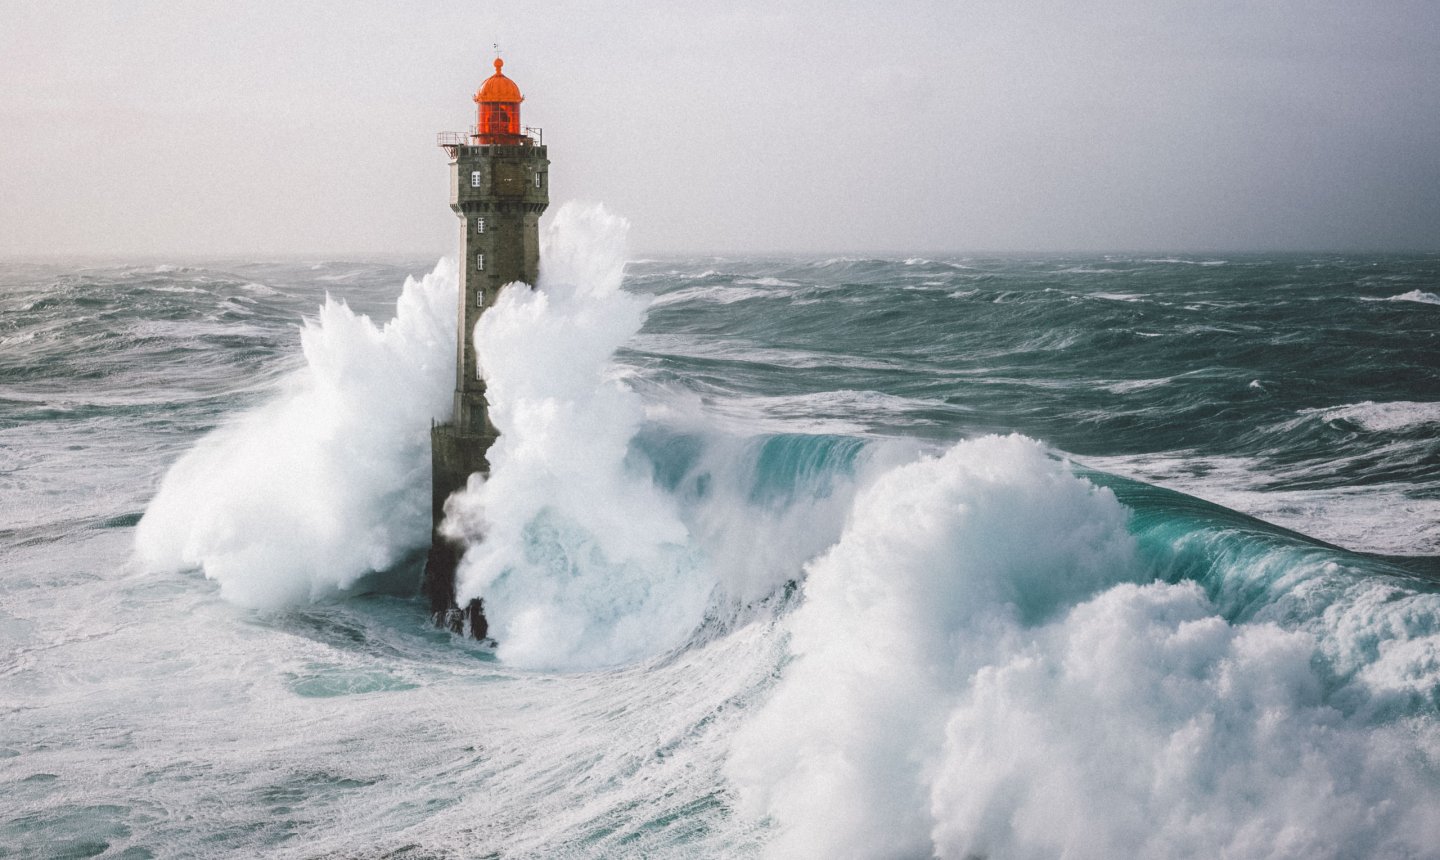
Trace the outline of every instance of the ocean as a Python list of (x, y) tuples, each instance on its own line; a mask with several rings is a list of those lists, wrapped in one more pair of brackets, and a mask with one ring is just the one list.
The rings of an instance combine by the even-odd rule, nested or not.
[(447, 530), (469, 546), (457, 576), (460, 599), (485, 598), (493, 645), (435, 630), (417, 593), (429, 532), (429, 425), (449, 417), (457, 278), (453, 260), (0, 262), (0, 857), (558, 858), (607, 857), (1282, 858), (1440, 858), (1440, 254), (916, 255), (632, 259), (622, 219), (597, 207), (563, 206), (545, 231), (540, 289), (508, 289), (475, 332), (500, 436), (490, 474), (450, 500)]

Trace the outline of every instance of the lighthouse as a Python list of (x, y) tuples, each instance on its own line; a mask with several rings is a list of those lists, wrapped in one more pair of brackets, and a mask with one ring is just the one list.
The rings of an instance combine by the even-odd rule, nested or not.
[(539, 130), (521, 126), (520, 110), (523, 97), (517, 84), (503, 73), (503, 60), (496, 58), (493, 73), (475, 94), (476, 124), (469, 132), (441, 132), (437, 142), (450, 158), (450, 206), (459, 220), (459, 302), (455, 385), (451, 419), (432, 426), (432, 542), (421, 587), (436, 623), (483, 640), (488, 632), (481, 601), (473, 600), (462, 610), (455, 601), (455, 573), (461, 549), (439, 534), (446, 498), (465, 485), (471, 473), (489, 474), (487, 451), (499, 435), (490, 418), (485, 383), (477, 363), (473, 335), (478, 319), (496, 300), (501, 288), (516, 281), (533, 286), (537, 281), (539, 258), (538, 219), (548, 206), (548, 159)]

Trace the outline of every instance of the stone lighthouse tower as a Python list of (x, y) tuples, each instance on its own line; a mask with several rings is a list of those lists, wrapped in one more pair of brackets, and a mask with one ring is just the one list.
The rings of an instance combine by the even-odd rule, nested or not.
[(460, 220), (460, 279), (455, 391), (451, 421), (432, 427), (433, 537), (422, 586), (436, 622), (484, 639), (487, 629), (481, 601), (473, 601), (462, 611), (453, 596), (459, 549), (438, 533), (446, 498), (465, 485), (471, 473), (488, 474), (487, 451), (499, 434), (489, 417), (485, 383), (479, 372), (473, 338), (476, 321), (495, 301), (502, 286), (515, 282), (535, 285), (539, 264), (538, 219), (548, 206), (548, 161), (539, 130), (522, 127), (520, 120), (521, 91), (502, 71), (503, 60), (494, 60), (495, 73), (476, 92), (477, 122), (469, 133), (443, 132), (438, 141), (451, 160), (450, 206)]

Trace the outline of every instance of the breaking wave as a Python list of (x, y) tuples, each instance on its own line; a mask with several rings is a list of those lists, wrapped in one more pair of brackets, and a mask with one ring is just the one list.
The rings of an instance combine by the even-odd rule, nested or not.
[[(1440, 838), (1440, 602), (1431, 582), (1173, 492), (1079, 468), (1035, 439), (988, 434), (947, 446), (861, 436), (862, 427), (807, 434), (725, 431), (695, 397), (657, 387), (642, 393), (613, 358), (642, 329), (650, 300), (622, 289), (626, 222), (598, 207), (564, 206), (545, 235), (540, 288), (507, 287), (473, 332), (501, 439), (490, 452), (491, 472), (449, 500), (445, 529), (468, 546), (458, 569), (458, 598), (484, 597), (501, 663), (531, 673), (621, 668), (629, 682), (679, 656), (724, 647), (778, 654), (758, 695), (713, 704), (733, 728), (721, 754), (723, 819), (763, 831), (771, 857), (1415, 857), (1429, 853)], [(330, 598), (401, 562), (428, 538), (428, 423), (449, 411), (457, 273), (444, 261), (425, 279), (407, 282), (393, 321), (382, 328), (331, 300), (300, 335), (306, 361), (272, 400), (210, 434), (173, 466), (137, 529), (137, 551), (152, 569), (202, 568), (238, 604), (269, 608)], [(1434, 424), (1431, 404), (1405, 402), (1335, 406), (1312, 417), (1383, 430)], [(835, 410), (845, 416), (894, 410), (894, 399), (853, 392)], [(842, 396), (831, 393), (776, 393), (774, 405)]]
[(1440, 305), (1440, 295), (1416, 289), (1405, 293), (1389, 297), (1388, 301), (1405, 301), (1436, 305)]
[(1351, 422), (1371, 432), (1387, 432), (1440, 424), (1440, 402), (1421, 402), (1403, 401), (1378, 403), (1367, 401), (1358, 403), (1318, 409), (1301, 410), (1301, 415), (1317, 415), (1327, 421), (1337, 420)]
[(137, 528), (136, 547), (141, 561), (152, 570), (200, 569), (219, 584), (224, 597), (246, 607), (274, 608), (326, 598), (352, 587), (366, 575), (395, 566), (428, 530), (429, 422), (448, 416), (452, 386), (446, 368), (453, 367), (457, 275), (452, 261), (442, 260), (427, 277), (406, 281), (392, 321), (380, 326), (329, 297), (315, 320), (306, 322), (299, 336), (306, 364), (283, 381), (279, 394), (207, 435), (169, 469)]
[(1128, 484), (1129, 507), (1022, 437), (987, 437), (891, 471), (859, 494), (839, 543), (808, 566), (801, 604), (782, 622), (792, 656), (769, 700), (735, 736), (727, 770), (748, 816), (776, 823), (770, 856), (949, 857), (1419, 857), (1440, 833), (1436, 768), (1440, 761), (1440, 729), (1432, 715), (1440, 693), (1440, 597), (1375, 575), (1351, 556), (1278, 534), (1265, 524), (1152, 487)]

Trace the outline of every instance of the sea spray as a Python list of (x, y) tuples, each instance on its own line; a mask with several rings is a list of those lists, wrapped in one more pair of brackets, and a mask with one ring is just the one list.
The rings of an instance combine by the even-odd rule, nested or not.
[(538, 289), (511, 284), (476, 325), (475, 340), (493, 420), (502, 435), (489, 453), (490, 479), (475, 479), (447, 505), (446, 532), (469, 543), (456, 576), (459, 602), (482, 596), (501, 658), (518, 665), (574, 668), (619, 663), (679, 644), (701, 623), (712, 586), (672, 500), (628, 456), (629, 446), (646, 416), (640, 397), (612, 375), (612, 353), (641, 328), (646, 302), (620, 290), (628, 223), (598, 206), (562, 205), (542, 238), (542, 269)]
[(408, 279), (397, 302), (395, 318), (381, 327), (329, 296), (315, 321), (307, 321), (300, 334), (306, 365), (287, 379), (278, 395), (210, 433), (171, 467), (136, 530), (136, 547), (141, 561), (152, 570), (199, 568), (219, 583), (223, 597), (245, 606), (271, 608), (323, 598), (351, 586), (368, 573), (389, 568), (428, 534), (429, 423), (448, 414), (454, 358), (457, 275), (453, 261), (443, 260), (421, 280)]

